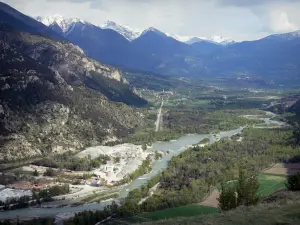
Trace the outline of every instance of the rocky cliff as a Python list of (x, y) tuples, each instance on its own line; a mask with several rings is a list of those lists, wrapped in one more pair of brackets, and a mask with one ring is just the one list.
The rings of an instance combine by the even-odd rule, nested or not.
[[(89, 146), (101, 144), (112, 138), (121, 138), (131, 132), (142, 123), (142, 115), (139, 110), (128, 105), (141, 105), (147, 102), (134, 94), (119, 70), (88, 58), (80, 48), (70, 43), (63, 41), (57, 41), (47, 38), (17, 31), (6, 25), (1, 24), (0, 29), (0, 153), (0, 161), (6, 161), (71, 150), (77, 150)], [(126, 98), (121, 94), (126, 93)], [(109, 100), (119, 101), (114, 102)]]

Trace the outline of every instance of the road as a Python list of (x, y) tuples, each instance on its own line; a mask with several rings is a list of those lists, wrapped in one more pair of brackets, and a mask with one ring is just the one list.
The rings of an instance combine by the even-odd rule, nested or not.
[(161, 104), (161, 105), (158, 111), (156, 123), (155, 121), (155, 132), (159, 131), (161, 129), (163, 117), (162, 119), (162, 110), (164, 102), (163, 98)]

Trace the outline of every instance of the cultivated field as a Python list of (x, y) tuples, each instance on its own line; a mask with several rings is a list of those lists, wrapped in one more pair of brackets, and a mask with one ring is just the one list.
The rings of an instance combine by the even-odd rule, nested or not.
[(294, 174), (300, 172), (300, 163), (293, 163), (289, 164), (277, 163), (273, 167), (263, 172), (266, 174), (272, 174), (285, 175), (289, 175)]
[(259, 189), (258, 194), (263, 197), (267, 196), (277, 191), (285, 188), (286, 177), (284, 176), (272, 175), (264, 174), (260, 174), (259, 177), (260, 188)]
[[(264, 174), (260, 174), (258, 178), (259, 179), (260, 187), (258, 193), (261, 197), (264, 197), (269, 195), (277, 191), (285, 188), (286, 177), (285, 176), (275, 175)], [(221, 187), (218, 187), (218, 189), (215, 189), (204, 201), (200, 203), (200, 205), (214, 207), (218, 208), (218, 199), (220, 194), (219, 190), (220, 192)], [(235, 184), (237, 182), (235, 181), (229, 181), (226, 185), (230, 186)]]

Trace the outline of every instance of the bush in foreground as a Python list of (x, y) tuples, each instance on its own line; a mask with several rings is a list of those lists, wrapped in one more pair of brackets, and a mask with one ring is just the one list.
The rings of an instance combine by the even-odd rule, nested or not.
[(288, 176), (286, 186), (289, 190), (294, 191), (300, 191), (300, 173), (295, 173), (297, 174), (291, 175)]

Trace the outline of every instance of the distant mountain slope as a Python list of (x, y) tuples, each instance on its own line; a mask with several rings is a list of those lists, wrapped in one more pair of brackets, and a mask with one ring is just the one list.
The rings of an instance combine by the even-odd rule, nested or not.
[(154, 28), (149, 28), (142, 33), (140, 37), (139, 37), (133, 41), (132, 42), (132, 46), (137, 49), (141, 49), (142, 51), (147, 53), (151, 55), (155, 55), (159, 57), (166, 55), (179, 53), (188, 51), (189, 47), (189, 46), (173, 38), (168, 36), (164, 33)]
[(127, 40), (131, 41), (139, 37), (141, 33), (141, 32), (138, 31), (131, 28), (127, 26), (116, 24), (115, 22), (111, 21), (106, 21), (103, 25), (99, 26), (103, 29), (110, 29), (114, 30), (126, 38)]
[(149, 62), (151, 61), (146, 55), (139, 52), (135, 52), (131, 45), (130, 41), (120, 34), (114, 30), (110, 29), (103, 29), (99, 27), (82, 20), (74, 18), (72, 19), (67, 19), (57, 15), (45, 18), (36, 18), (44, 23), (49, 25), (50, 28), (64, 36), (66, 39), (82, 48), (88, 56), (105, 63), (121, 67), (130, 68), (134, 68), (145, 69), (149, 66), (145, 66), (145, 62)]
[(300, 38), (297, 38), (289, 40), (283, 40), (277, 36), (271, 36), (260, 40), (238, 43), (221, 49), (206, 60), (207, 66), (211, 68), (214, 73), (223, 73), (240, 74), (257, 75), (267, 77), (271, 77), (274, 79), (278, 79), (296, 77), (300, 77)]
[[(300, 78), (300, 49), (299, 45), (300, 39), (300, 31), (284, 34), (274, 35), (255, 41), (248, 41), (237, 43), (233, 41), (219, 36), (215, 36), (208, 38), (195, 37), (190, 40), (186, 37), (176, 35), (172, 36), (154, 28), (147, 29), (140, 36), (136, 38), (137, 34), (132, 36), (129, 30), (112, 22), (106, 25), (106, 30), (78, 19), (67, 23), (69, 28), (65, 31), (60, 19), (55, 19), (57, 20), (49, 26), (54, 30), (63, 35), (70, 41), (78, 45), (91, 57), (109, 64), (132, 70), (143, 71), (167, 75), (184, 76), (232, 76), (234, 77), (242, 75), (257, 77), (264, 77), (273, 81), (276, 80), (278, 85), (283, 82), (289, 85), (291, 79)], [(127, 35), (127, 39), (123, 37)]]
[(79, 22), (73, 24), (71, 29), (64, 35), (68, 40), (73, 43), (80, 46), (85, 51), (87, 55), (92, 57), (97, 60), (101, 61), (105, 63), (116, 65), (122, 65), (127, 59), (125, 58), (126, 54), (130, 51), (130, 42), (121, 35), (114, 30), (106, 29), (102, 29), (99, 27), (90, 24), (86, 24)]
[(100, 63), (85, 56), (84, 52), (79, 47), (65, 41), (57, 41), (43, 37), (17, 31), (9, 25), (0, 24), (0, 53), (1, 57), (0, 70), (0, 140), (1, 144), (0, 151), (0, 161), (19, 159), (45, 154), (62, 152), (72, 150), (81, 149), (87, 146), (100, 144), (112, 138), (125, 136), (142, 123), (142, 118), (136, 110), (126, 105), (109, 101), (109, 99), (135, 105), (143, 105), (147, 102), (132, 92), (119, 70)]
[(57, 33), (50, 29), (48, 27), (41, 23), (36, 21), (36, 20), (21, 13), (8, 5), (4, 3), (0, 2), (0, 22), (3, 23), (7, 23), (12, 24), (17, 28), (23, 31), (27, 32), (49, 36), (58, 39), (63, 39), (63, 37)]
[(209, 42), (215, 44), (226, 45), (230, 45), (236, 43), (236, 42), (230, 39), (224, 38), (220, 36), (213, 36), (209, 38), (201, 37), (191, 37), (186, 40), (182, 41), (187, 44), (192, 44), (200, 42)]

